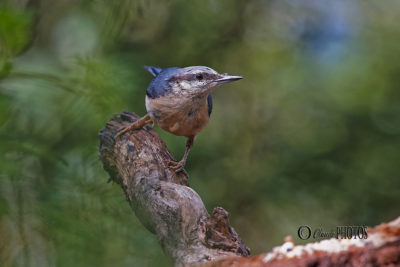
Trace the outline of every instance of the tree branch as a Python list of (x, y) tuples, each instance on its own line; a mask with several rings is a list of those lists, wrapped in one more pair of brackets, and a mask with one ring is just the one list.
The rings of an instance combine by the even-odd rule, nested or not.
[(142, 129), (136, 130), (122, 136), (115, 142), (113, 136), (119, 128), (138, 119), (137, 115), (128, 112), (124, 112), (114, 116), (100, 133), (100, 155), (104, 168), (110, 174), (110, 179), (121, 185), (128, 201), (142, 224), (151, 232), (156, 235), (166, 255), (178, 266), (214, 260), (228, 256), (249, 256), (249, 251), (233, 228), (229, 226), (228, 212), (221, 208), (215, 208), (210, 216), (198, 194), (188, 186), (188, 176), (186, 171), (176, 173), (168, 168), (166, 161), (174, 160), (164, 143), (157, 134), (150, 126), (146, 126)]
[(121, 185), (126, 197), (138, 218), (149, 231), (156, 235), (166, 255), (173, 260), (176, 266), (200, 266), (204, 267), (217, 266), (322, 266), (400, 266), (400, 217), (391, 223), (381, 225), (368, 230), (368, 239), (331, 239), (299, 246), (295, 246), (291, 238), (281, 246), (275, 247), (271, 252), (251, 257), (242, 257), (249, 255), (249, 251), (233, 228), (229, 226), (228, 212), (219, 207), (214, 209), (211, 215), (209, 215), (199, 195), (188, 186), (188, 174), (184, 171), (179, 173), (169, 170), (166, 162), (173, 159), (162, 140), (150, 126), (146, 126), (142, 129), (133, 131), (123, 136), (114, 143), (113, 136), (119, 128), (140, 118), (132, 113), (124, 112), (113, 117), (100, 133), (100, 157), (103, 162), (104, 169), (110, 174), (112, 180)]

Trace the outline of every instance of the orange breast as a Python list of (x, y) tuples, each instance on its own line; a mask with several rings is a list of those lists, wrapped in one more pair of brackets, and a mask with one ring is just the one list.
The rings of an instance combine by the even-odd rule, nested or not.
[(146, 107), (150, 116), (157, 125), (164, 130), (179, 136), (187, 136), (185, 137), (195, 136), (206, 126), (209, 120), (208, 110), (206, 97), (193, 99), (191, 98), (178, 98), (173, 96), (161, 97), (153, 99), (146, 97)]

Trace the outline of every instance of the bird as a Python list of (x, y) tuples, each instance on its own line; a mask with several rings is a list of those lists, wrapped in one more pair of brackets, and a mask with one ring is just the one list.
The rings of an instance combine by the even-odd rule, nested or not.
[(187, 138), (186, 143), (186, 149), (183, 158), (179, 161), (168, 161), (168, 167), (177, 172), (182, 171), (186, 163), (189, 152), (193, 146), (195, 138), (204, 127), (208, 124), (213, 108), (211, 93), (220, 85), (224, 83), (236, 81), (244, 77), (225, 74), (220, 74), (211, 68), (204, 66), (175, 67), (163, 68), (151, 66), (145, 66), (145, 69), (149, 71), (154, 77), (146, 90), (145, 103), (147, 114), (129, 125), (120, 128), (115, 135), (115, 139), (132, 130), (139, 129), (148, 124), (156, 125), (168, 132), (178, 136), (183, 136)]

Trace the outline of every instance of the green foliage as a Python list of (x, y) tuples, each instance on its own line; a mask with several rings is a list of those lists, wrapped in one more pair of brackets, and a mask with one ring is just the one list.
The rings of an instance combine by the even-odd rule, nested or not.
[(0, 5), (0, 22), (1, 20), (0, 29), (0, 53), (3, 57), (8, 57), (16, 55), (21, 49), (25, 47), (31, 38), (31, 34), (32, 14), (27, 10), (21, 10), (3, 6), (2, 8)]
[[(118, 186), (106, 183), (108, 177), (98, 159), (98, 132), (113, 114), (126, 109), (145, 115), (144, 95), (152, 76), (143, 69), (143, 65), (172, 66), (207, 65), (223, 73), (243, 75), (246, 79), (220, 88), (213, 93), (214, 108), (210, 124), (198, 137), (187, 164), (191, 186), (200, 194), (209, 210), (216, 206), (224, 206), (230, 213), (230, 222), (255, 254), (269, 250), (290, 233), (295, 239), (299, 225), (319, 226), (328, 229), (337, 225), (371, 225), (390, 220), (399, 215), (400, 187), (399, 147), (400, 143), (399, 47), (400, 35), (397, 19), (400, 6), (395, 0), (382, 3), (366, 1), (297, 1), (136, 1), (132, 0), (116, 1), (46, 1), (26, 7), (11, 3), (0, 8), (0, 266), (170, 266), (154, 236), (147, 231), (135, 217)], [(177, 159), (183, 153), (185, 140), (157, 129)]]

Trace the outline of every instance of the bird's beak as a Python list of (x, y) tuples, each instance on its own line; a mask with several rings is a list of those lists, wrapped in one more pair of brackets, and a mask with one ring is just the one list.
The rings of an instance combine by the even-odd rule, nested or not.
[(227, 83), (225, 82), (230, 82), (242, 79), (244, 77), (240, 76), (226, 75), (221, 75), (222, 77), (218, 79), (214, 80), (214, 82), (217, 82), (218, 84)]

